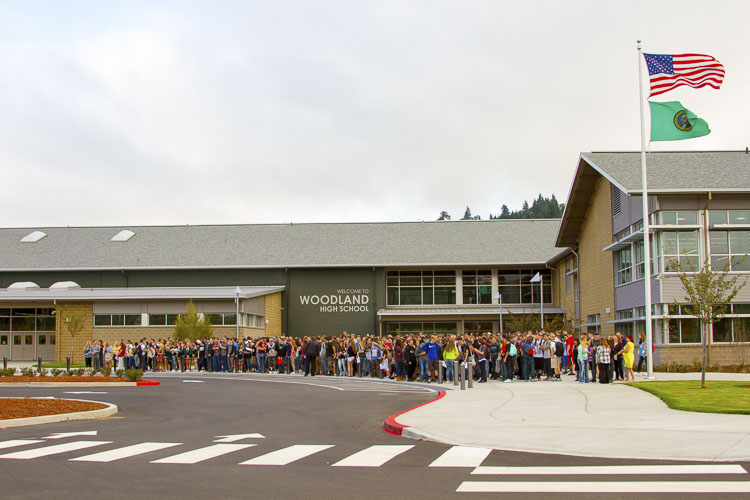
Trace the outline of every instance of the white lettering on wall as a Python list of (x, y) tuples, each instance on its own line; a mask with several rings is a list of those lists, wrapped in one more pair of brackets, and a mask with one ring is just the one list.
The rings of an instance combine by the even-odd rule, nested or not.
[(341, 312), (345, 312), (349, 313), (356, 312), (369, 312), (369, 289), (338, 289), (336, 294), (308, 295), (299, 295), (300, 305), (310, 305), (319, 306), (320, 313)]

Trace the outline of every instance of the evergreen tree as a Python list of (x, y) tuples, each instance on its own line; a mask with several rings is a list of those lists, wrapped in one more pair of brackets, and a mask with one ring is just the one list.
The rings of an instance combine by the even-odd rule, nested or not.
[(461, 220), (472, 220), (473, 218), (470, 208), (467, 205), (465, 213)]
[(447, 211), (441, 211), (439, 218), (437, 219), (438, 221), (447, 220), (451, 220), (451, 217)]
[(174, 332), (176, 339), (188, 339), (195, 340), (213, 336), (213, 327), (208, 319), (200, 316), (191, 299), (187, 304), (186, 309), (186, 314), (182, 314), (178, 316), (175, 326)]

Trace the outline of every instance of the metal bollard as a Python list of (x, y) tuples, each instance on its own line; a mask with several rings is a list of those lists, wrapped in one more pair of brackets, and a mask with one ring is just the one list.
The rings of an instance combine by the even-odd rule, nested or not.
[(465, 369), (463, 363), (460, 363), (459, 366), (458, 376), (460, 379), (460, 390), (465, 390)]
[(362, 378), (363, 374), (363, 368), (364, 364), (361, 362), (359, 363), (358, 364), (358, 378)]
[(467, 378), (468, 388), (473, 388), (473, 368), (469, 362), (467, 365)]
[(42, 358), (40, 355), (37, 360), (38, 367), (37, 368), (39, 374), (41, 374), (42, 368)]
[(378, 369), (379, 371), (379, 378), (382, 379), (383, 379), (383, 372), (382, 368), (379, 367)]
[(3, 369), (6, 370), (7, 370), (7, 357), (3, 357)]
[(458, 374), (459, 368), (459, 364), (458, 360), (455, 359), (451, 362), (453, 362), (453, 384), (454, 386), (458, 386), (459, 382), (459, 378)]
[(443, 382), (443, 367), (442, 362), (439, 362), (438, 367), (438, 384), (442, 384)]
[(70, 372), (71, 359), (70, 357), (66, 357), (66, 371)]

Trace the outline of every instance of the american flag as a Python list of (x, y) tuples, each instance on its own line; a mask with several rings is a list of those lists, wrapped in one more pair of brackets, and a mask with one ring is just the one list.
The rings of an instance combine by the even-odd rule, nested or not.
[(651, 90), (650, 97), (667, 92), (679, 86), (686, 85), (695, 88), (708, 86), (719, 90), (725, 74), (723, 65), (712, 56), (700, 54), (679, 54), (675, 55), (649, 54), (644, 53), (644, 55), (649, 73)]

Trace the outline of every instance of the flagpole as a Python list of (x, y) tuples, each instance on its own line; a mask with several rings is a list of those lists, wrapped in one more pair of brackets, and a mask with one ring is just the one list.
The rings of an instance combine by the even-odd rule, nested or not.
[(643, 213), (644, 251), (644, 281), (645, 323), (647, 350), (651, 352), (646, 352), (647, 358), (647, 378), (653, 379), (653, 343), (652, 320), (651, 293), (650, 235), (647, 177), (646, 146), (644, 116), (644, 106), (642, 78), (642, 54), (641, 41), (637, 40), (637, 47), (639, 90), (640, 123), (641, 129), (642, 209)]

